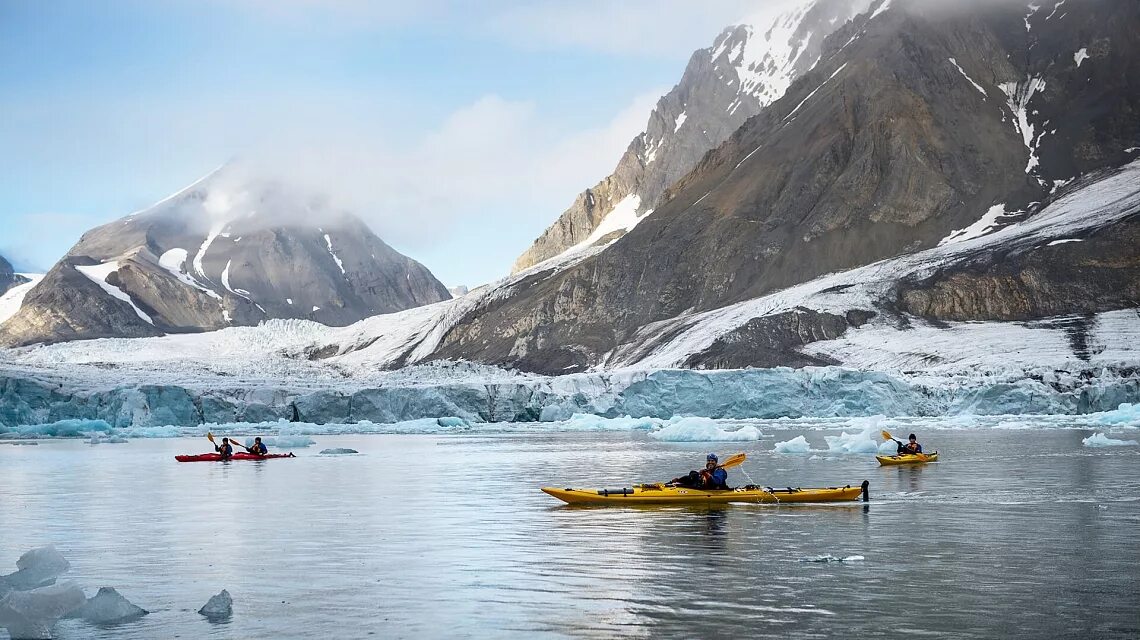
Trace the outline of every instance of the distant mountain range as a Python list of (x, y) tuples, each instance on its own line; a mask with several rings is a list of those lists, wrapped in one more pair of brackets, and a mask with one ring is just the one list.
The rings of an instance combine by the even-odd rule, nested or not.
[(423, 266), (390, 248), (353, 214), (331, 208), (323, 199), (253, 175), (240, 164), (229, 164), (152, 207), (87, 232), (26, 296), (19, 311), (0, 327), (0, 343), (11, 346), (85, 338), (157, 336), (165, 333), (215, 330), (231, 326), (254, 325), (268, 318), (304, 318), (330, 325), (346, 325), (372, 315), (389, 313), (451, 298), (445, 287)]

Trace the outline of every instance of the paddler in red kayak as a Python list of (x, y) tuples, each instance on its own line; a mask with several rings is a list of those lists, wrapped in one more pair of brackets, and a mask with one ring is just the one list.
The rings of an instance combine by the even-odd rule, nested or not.
[(247, 448), (248, 452), (254, 455), (263, 456), (269, 454), (266, 445), (262, 441), (261, 437), (255, 437), (253, 446)]
[(220, 445), (215, 445), (216, 452), (220, 454), (222, 460), (229, 460), (233, 454), (233, 448), (228, 438), (223, 438)]

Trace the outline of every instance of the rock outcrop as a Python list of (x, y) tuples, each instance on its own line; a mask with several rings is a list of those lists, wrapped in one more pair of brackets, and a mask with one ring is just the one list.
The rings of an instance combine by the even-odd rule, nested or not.
[(0, 256), (0, 296), (12, 288), (28, 281), (26, 278), (15, 273), (10, 263), (2, 256)]
[(824, 38), (869, 5), (871, 0), (814, 0), (765, 24), (735, 25), (724, 30), (711, 47), (693, 53), (679, 83), (657, 102), (644, 131), (631, 142), (612, 174), (577, 196), (573, 204), (515, 261), (514, 273), (555, 256), (579, 244), (611, 243), (657, 207), (661, 196), (670, 185), (693, 169), (705, 154), (723, 142), (747, 120), (782, 95), (790, 84), (819, 61)]

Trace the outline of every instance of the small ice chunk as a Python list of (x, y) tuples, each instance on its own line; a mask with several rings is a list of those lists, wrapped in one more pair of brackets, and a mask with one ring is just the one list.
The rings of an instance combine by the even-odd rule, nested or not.
[(51, 639), (51, 628), (60, 618), (84, 604), (86, 600), (82, 590), (73, 583), (63, 583), (26, 591), (12, 591), (0, 601), (0, 627), (6, 628), (12, 639)]
[(330, 449), (325, 449), (319, 452), (322, 455), (348, 455), (360, 453), (354, 449), (346, 448), (328, 448)]
[(1104, 433), (1094, 433), (1096, 434), (1082, 440), (1083, 445), (1087, 447), (1131, 446), (1137, 446), (1139, 443), (1135, 440), (1125, 440), (1109, 438)]
[(1088, 55), (1087, 48), (1082, 48), (1073, 54), (1074, 60), (1077, 67), (1079, 68), (1084, 60), (1089, 58), (1090, 56)]
[(837, 436), (825, 436), (829, 451), (833, 453), (849, 454), (856, 453), (879, 453), (880, 445), (874, 441), (875, 425), (866, 427), (862, 432), (851, 434), (844, 432)]
[(470, 425), (462, 418), (450, 416), (447, 416), (436, 419), (440, 427), (466, 427)]
[(821, 563), (838, 562), (853, 562), (866, 560), (863, 555), (855, 555), (844, 557), (839, 557), (827, 554), (809, 557), (803, 558), (802, 557), (801, 562)]
[(773, 450), (776, 453), (810, 453), (810, 446), (805, 437), (801, 435), (790, 440), (776, 443)]
[(94, 624), (113, 624), (130, 620), (150, 613), (132, 603), (111, 587), (101, 587), (95, 596), (87, 600), (86, 603), (71, 613), (68, 617), (78, 617)]
[(56, 579), (70, 568), (70, 564), (54, 546), (50, 545), (33, 549), (23, 554), (17, 561), (17, 571), (0, 579), (11, 588), (17, 590), (28, 590), (52, 584)]
[(730, 441), (753, 441), (758, 440), (763, 436), (756, 426), (746, 425), (734, 430), (726, 430), (721, 428), (714, 419), (699, 417), (688, 417), (682, 418), (674, 417), (658, 431), (649, 432), (651, 437), (658, 440), (672, 442), (707, 442)]
[(200, 614), (209, 618), (226, 618), (232, 616), (232, 599), (227, 590), (223, 589), (220, 593), (213, 596), (207, 602), (198, 612)]

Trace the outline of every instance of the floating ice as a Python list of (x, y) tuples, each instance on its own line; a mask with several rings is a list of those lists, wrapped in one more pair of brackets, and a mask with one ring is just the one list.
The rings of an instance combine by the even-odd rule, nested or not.
[[(307, 435), (280, 435), (275, 437), (263, 437), (261, 442), (268, 447), (279, 448), (303, 448), (315, 444), (315, 440)], [(254, 438), (250, 437), (245, 439), (245, 445), (249, 447), (253, 446)]]
[(469, 426), (468, 422), (462, 418), (451, 416), (446, 416), (444, 417), (437, 418), (437, 423), (442, 427), (465, 427)]
[(111, 425), (103, 420), (68, 419), (46, 424), (22, 425), (8, 428), (8, 432), (19, 436), (32, 438), (39, 437), (84, 437), (97, 432), (111, 432)]
[(74, 583), (63, 583), (26, 591), (12, 591), (0, 601), (0, 627), (6, 628), (13, 639), (51, 639), (51, 627), (63, 616), (84, 604), (86, 600), (82, 590)]
[(1087, 447), (1131, 446), (1135, 446), (1139, 444), (1136, 440), (1125, 440), (1109, 438), (1104, 433), (1097, 433), (1082, 440), (1083, 445)]
[(1125, 426), (1140, 427), (1140, 404), (1122, 403), (1115, 410), (1103, 412), (1094, 415), (1094, 421), (1098, 424), (1104, 425)]
[[(876, 427), (879, 420), (873, 420), (872, 424), (858, 433), (850, 434), (843, 430), (839, 436), (824, 436), (825, 440), (831, 453), (848, 454), (880, 453), (880, 444), (875, 441), (874, 437), (877, 433)], [(888, 442), (883, 445), (889, 447), (889, 451), (893, 452), (897, 449), (893, 444)]]
[(650, 430), (660, 426), (661, 421), (650, 418), (633, 418), (629, 416), (610, 418), (601, 417), (596, 415), (578, 413), (573, 415), (567, 420), (562, 421), (557, 425), (560, 430), (571, 431), (617, 431)]
[(14, 590), (27, 590), (52, 584), (56, 579), (70, 568), (70, 564), (53, 545), (28, 550), (16, 561), (17, 571), (6, 576), (0, 577), (0, 583), (5, 584)]
[(320, 452), (321, 455), (345, 455), (358, 454), (358, 451), (350, 448), (329, 448), (321, 451)]
[(776, 443), (774, 447), (773, 451), (777, 453), (808, 453), (811, 451), (810, 446), (805, 437), (801, 435), (790, 440)]
[(128, 440), (120, 436), (115, 435), (113, 436), (103, 437), (99, 435), (94, 435), (89, 441), (90, 444), (118, 444), (127, 443)]
[(127, 621), (145, 615), (149, 612), (133, 604), (113, 588), (109, 587), (101, 587), (96, 595), (88, 600), (79, 608), (69, 613), (67, 617), (78, 617), (94, 624), (113, 624)]
[(223, 589), (220, 593), (212, 596), (207, 603), (197, 612), (208, 618), (226, 618), (232, 616), (232, 599), (227, 590)]
[(746, 425), (734, 430), (726, 430), (721, 428), (716, 421), (708, 418), (692, 417), (670, 419), (660, 430), (649, 432), (651, 437), (658, 440), (670, 442), (708, 442), (731, 441), (753, 441), (758, 440), (763, 436), (756, 426)]
[(819, 563), (842, 562), (853, 562), (865, 560), (865, 557), (861, 555), (855, 555), (844, 557), (839, 557), (828, 554), (802, 558), (801, 562)]

